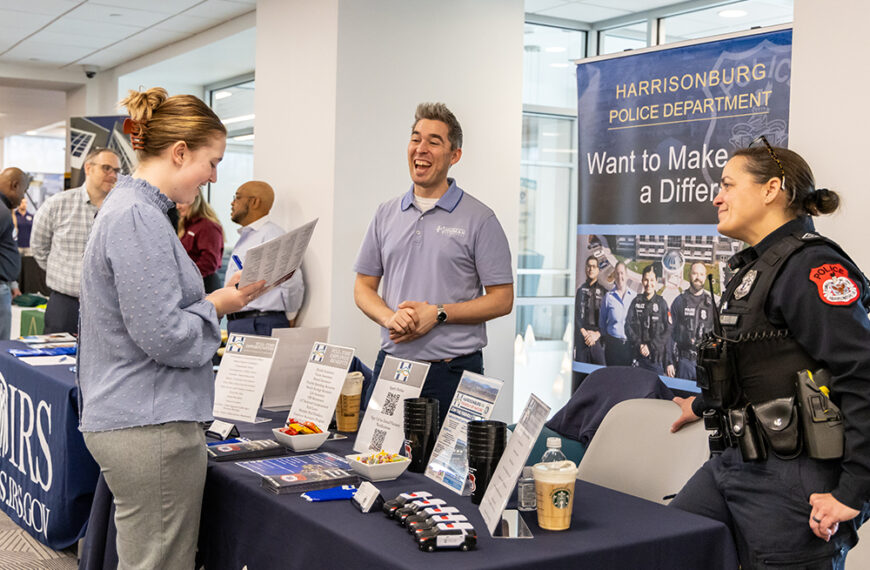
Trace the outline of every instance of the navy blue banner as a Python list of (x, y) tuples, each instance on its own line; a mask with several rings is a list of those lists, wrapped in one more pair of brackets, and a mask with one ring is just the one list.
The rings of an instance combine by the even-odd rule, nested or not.
[[(696, 390), (688, 362), (692, 354), (691, 343), (709, 326), (710, 304), (698, 305), (697, 279), (692, 273), (714, 275), (714, 292), (717, 296), (729, 276), (725, 261), (743, 245), (716, 233), (717, 214), (712, 202), (719, 191), (721, 171), (733, 151), (746, 146), (762, 133), (773, 146), (787, 147), (791, 66), (791, 29), (745, 34), (720, 40), (578, 63), (577, 69), (578, 99), (578, 148), (579, 178), (577, 262), (578, 299), (576, 304), (574, 370), (588, 372), (603, 363), (604, 338), (597, 341), (602, 351), (595, 350), (597, 332), (611, 338), (611, 364), (634, 365), (655, 370), (667, 377), (688, 377), (689, 382), (669, 381), (676, 388)], [(625, 265), (626, 288), (643, 297), (644, 273), (654, 272), (656, 294), (663, 302), (651, 298), (645, 313), (639, 306), (626, 331), (625, 320), (633, 310), (627, 298), (624, 308), (609, 306), (610, 331), (596, 330), (593, 304), (588, 289), (579, 291), (587, 280), (586, 265), (592, 257), (600, 272), (594, 279), (607, 290), (613, 289), (616, 265)], [(650, 310), (666, 306), (671, 310), (664, 320)], [(619, 353), (617, 340), (626, 347)]]

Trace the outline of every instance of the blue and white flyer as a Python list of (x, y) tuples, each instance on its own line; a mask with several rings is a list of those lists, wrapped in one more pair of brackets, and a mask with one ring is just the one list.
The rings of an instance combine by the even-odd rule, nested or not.
[(460, 494), (465, 494), (469, 468), (467, 454), (467, 422), (475, 420), (489, 420), (504, 381), (465, 371), (462, 377), (434, 447), (430, 461), (425, 472), (426, 476)]

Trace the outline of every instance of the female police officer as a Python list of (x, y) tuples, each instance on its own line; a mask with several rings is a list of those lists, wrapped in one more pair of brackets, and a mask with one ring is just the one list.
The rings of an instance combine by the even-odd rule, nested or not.
[[(732, 531), (743, 568), (791, 567), (812, 568), (841, 567), (847, 550), (856, 543), (856, 531), (866, 514), (861, 512), (870, 496), (870, 323), (867, 312), (870, 290), (862, 273), (838, 246), (815, 233), (810, 216), (834, 212), (840, 203), (836, 192), (816, 188), (811, 170), (802, 157), (784, 148), (773, 148), (760, 136), (763, 145), (736, 151), (723, 170), (720, 191), (713, 204), (718, 208), (718, 232), (743, 241), (750, 246), (728, 261), (735, 274), (722, 297), (721, 306), (724, 341), (731, 359), (727, 367), (734, 396), (723, 405), (725, 416), (739, 419), (731, 428), (731, 436), (743, 436), (754, 427), (760, 444), (754, 460), (743, 457), (747, 450), (734, 446), (713, 457), (692, 477), (671, 505), (725, 522)], [(823, 461), (811, 458), (804, 444), (782, 446), (781, 426), (799, 423), (795, 415), (781, 413), (764, 426), (752, 420), (752, 413), (761, 418), (766, 404), (794, 396), (797, 371), (829, 369), (831, 400), (840, 407), (845, 428), (845, 449), (841, 459)], [(683, 411), (671, 431), (697, 419), (713, 403), (710, 391), (701, 397), (678, 401)], [(746, 426), (739, 422), (749, 416)]]

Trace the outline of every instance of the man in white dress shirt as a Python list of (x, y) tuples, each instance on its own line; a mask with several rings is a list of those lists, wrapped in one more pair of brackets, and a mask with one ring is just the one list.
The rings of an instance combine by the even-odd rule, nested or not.
[[(231, 205), (231, 220), (242, 226), (239, 230), (240, 237), (233, 250), (226, 274), (226, 281), (240, 268), (236, 257), (244, 267), (245, 254), (251, 248), (271, 240), (284, 234), (285, 230), (269, 219), (269, 214), (274, 201), (274, 191), (270, 185), (261, 181), (251, 181), (243, 184), (237, 190)], [(291, 279), (258, 297), (240, 311), (227, 315), (227, 328), (229, 333), (243, 333), (270, 336), (273, 328), (286, 328), (293, 325), (304, 298), (304, 287), (301, 270), (297, 270)]]

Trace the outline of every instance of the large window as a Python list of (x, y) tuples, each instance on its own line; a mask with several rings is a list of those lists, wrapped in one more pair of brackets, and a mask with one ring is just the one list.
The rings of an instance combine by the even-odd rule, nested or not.
[(632, 49), (647, 47), (648, 43), (648, 22), (644, 21), (629, 25), (605, 30), (599, 33), (599, 54), (609, 54)]
[(254, 93), (255, 85), (253, 77), (243, 77), (207, 87), (208, 98), (211, 106), (224, 123), (228, 132), (226, 149), (223, 160), (218, 168), (218, 182), (209, 186), (208, 200), (217, 213), (223, 227), (225, 239), (229, 245), (235, 244), (238, 226), (230, 220), (230, 205), (236, 189), (245, 182), (252, 180), (253, 176), (254, 122)]
[(669, 43), (746, 30), (756, 26), (768, 26), (793, 22), (793, 0), (749, 0), (725, 5), (672, 16), (661, 19), (661, 32), (660, 43)]

